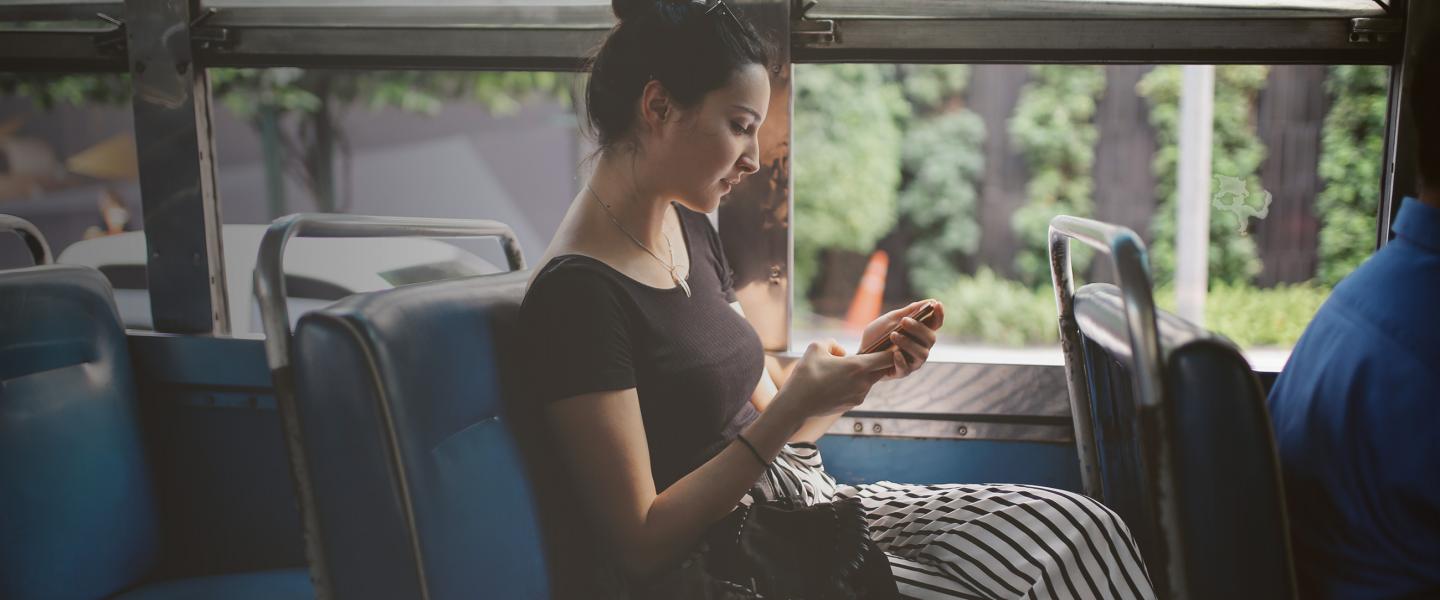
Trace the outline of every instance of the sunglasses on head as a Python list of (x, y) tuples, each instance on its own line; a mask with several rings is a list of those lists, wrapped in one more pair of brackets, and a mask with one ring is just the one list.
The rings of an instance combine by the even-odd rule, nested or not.
[(706, 6), (704, 13), (707, 16), (717, 14), (721, 14), (728, 18), (735, 27), (743, 29), (743, 26), (724, 0), (693, 0), (697, 4), (701, 4)]

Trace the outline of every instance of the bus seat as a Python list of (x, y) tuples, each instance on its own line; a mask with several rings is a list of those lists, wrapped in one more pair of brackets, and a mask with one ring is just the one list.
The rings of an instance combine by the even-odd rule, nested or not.
[[(1105, 502), (1129, 524), (1159, 590), (1173, 573), (1166, 573), (1168, 538), (1177, 538), (1183, 557), (1183, 588), (1188, 598), (1294, 598), (1295, 592), (1286, 513), (1275, 445), (1260, 383), (1239, 351), (1230, 341), (1162, 310), (1155, 310), (1160, 344), (1163, 416), (1154, 422), (1141, 415), (1148, 410), (1132, 388), (1131, 370), (1137, 368), (1130, 346), (1124, 301), (1119, 288), (1108, 284), (1088, 284), (1075, 293), (1074, 308), (1081, 335), (1085, 382), (1090, 392), (1092, 421)], [(1173, 525), (1161, 517), (1165, 488), (1173, 490)], [(1155, 460), (1168, 451), (1171, 461)]]
[(134, 591), (117, 596), (114, 600), (299, 600), (311, 600), (314, 596), (307, 569), (294, 568), (266, 571), (221, 575), (160, 582), (144, 586)]
[(144, 577), (159, 561), (158, 521), (151, 478), (144, 457), (139, 410), (131, 374), (126, 340), (105, 279), (93, 269), (65, 266), (44, 266), (0, 272), (0, 409), (0, 518), (4, 524), (0, 539), (0, 598), (91, 598), (107, 596)]
[(139, 403), (126, 340), (107, 280), (97, 271), (84, 267), (50, 265), (0, 272), (0, 597), (13, 600), (109, 597), (121, 591), (134, 590), (126, 598), (167, 598), (162, 589), (207, 589), (206, 598), (309, 598), (308, 579), (282, 573), (261, 573), (152, 584), (146, 579), (160, 564), (161, 536), (154, 484), (145, 452)]
[(356, 295), (302, 317), (295, 331), (292, 352), (297, 409), (309, 464), (328, 579), (336, 597), (348, 599), (381, 598), (549, 598), (551, 593), (550, 575), (529, 466), (515, 435), (516, 422), (503, 399), (512, 351), (502, 331), (514, 321), (530, 272), (518, 272), (436, 282)]

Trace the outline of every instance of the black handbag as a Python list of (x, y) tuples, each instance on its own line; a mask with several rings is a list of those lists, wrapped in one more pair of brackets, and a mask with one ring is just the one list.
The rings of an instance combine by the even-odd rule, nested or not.
[(864, 510), (858, 499), (851, 498), (808, 506), (786, 501), (768, 501), (740, 507), (710, 528), (696, 550), (679, 563), (645, 584), (637, 596), (644, 599), (745, 600), (887, 600), (899, 597), (887, 557), (870, 538)]

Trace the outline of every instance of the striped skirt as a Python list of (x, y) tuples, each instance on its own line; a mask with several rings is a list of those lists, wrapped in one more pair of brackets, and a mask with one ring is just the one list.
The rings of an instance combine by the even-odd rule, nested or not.
[(812, 444), (792, 444), (786, 447), (741, 503), (749, 505), (757, 500), (796, 499), (808, 504), (852, 497), (859, 498), (866, 510), (872, 537), (888, 556), (903, 598), (1020, 599), (1067, 599), (1156, 598), (1128, 527), (1111, 510), (1087, 496), (1038, 486), (983, 484), (908, 485), (885, 482), (855, 486), (839, 485), (824, 471), (818, 449)]

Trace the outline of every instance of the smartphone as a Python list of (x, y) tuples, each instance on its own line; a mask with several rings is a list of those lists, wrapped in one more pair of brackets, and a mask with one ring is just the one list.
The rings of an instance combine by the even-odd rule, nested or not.
[[(908, 316), (929, 327), (933, 327), (933, 320), (936, 315), (935, 310), (935, 304), (932, 302), (928, 302)], [(885, 350), (894, 345), (890, 338), (890, 334), (901, 329), (897, 323), (896, 327), (866, 348), (861, 351), (860, 354), (866, 354)]]

